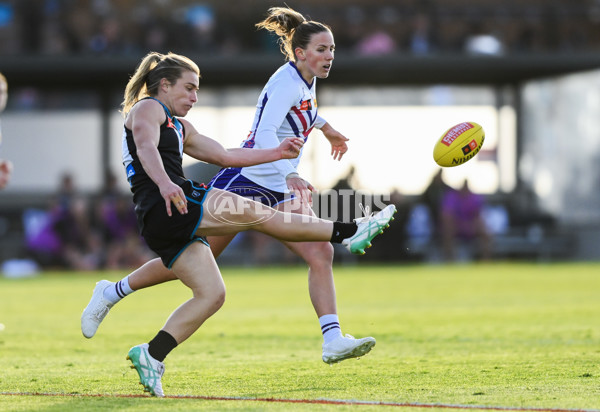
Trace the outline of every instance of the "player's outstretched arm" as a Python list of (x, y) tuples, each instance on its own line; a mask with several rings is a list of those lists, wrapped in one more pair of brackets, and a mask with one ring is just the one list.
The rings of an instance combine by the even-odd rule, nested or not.
[(303, 140), (299, 138), (289, 138), (284, 140), (279, 146), (267, 149), (260, 149), (236, 148), (226, 149), (218, 142), (197, 132), (190, 123), (186, 121), (185, 123), (186, 135), (184, 145), (184, 152), (193, 158), (223, 167), (244, 167), (264, 163), (270, 163), (278, 160), (294, 158), (298, 156), (303, 145)]

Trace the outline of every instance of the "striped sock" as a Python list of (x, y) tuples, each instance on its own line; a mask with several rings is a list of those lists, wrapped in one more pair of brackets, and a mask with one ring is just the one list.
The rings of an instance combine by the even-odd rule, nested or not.
[(321, 330), (323, 335), (324, 343), (326, 344), (335, 339), (342, 336), (341, 329), (339, 323), (338, 315), (334, 314), (320, 316), (319, 321), (321, 326)]
[(112, 303), (115, 304), (120, 301), (120, 300), (134, 291), (129, 285), (128, 276), (108, 287), (104, 291), (104, 298), (108, 300)]

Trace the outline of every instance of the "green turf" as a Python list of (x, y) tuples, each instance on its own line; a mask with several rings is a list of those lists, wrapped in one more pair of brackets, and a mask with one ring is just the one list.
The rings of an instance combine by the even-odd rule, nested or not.
[[(600, 408), (600, 264), (500, 264), (489, 265), (342, 267), (335, 268), (342, 332), (377, 338), (377, 347), (361, 360), (349, 360), (333, 366), (322, 364), (320, 330), (308, 298), (305, 269), (293, 267), (247, 269), (223, 268), (228, 291), (226, 305), (197, 332), (167, 357), (163, 386), (166, 395), (298, 399), (336, 399), (431, 404), (450, 404), (537, 408)], [(0, 393), (0, 411), (169, 410), (345, 411), (420, 410), (411, 408), (301, 404), (230, 400), (127, 398), (113, 395), (143, 394), (136, 374), (124, 359), (129, 347), (152, 339), (171, 311), (191, 295), (181, 283), (173, 282), (131, 295), (112, 310), (93, 340), (82, 338), (78, 320), (97, 279), (119, 279), (124, 273), (106, 273), (48, 273), (32, 279), (0, 279), (0, 322), (6, 326), (0, 333)], [(5, 395), (9, 393), (50, 393), (70, 396)]]

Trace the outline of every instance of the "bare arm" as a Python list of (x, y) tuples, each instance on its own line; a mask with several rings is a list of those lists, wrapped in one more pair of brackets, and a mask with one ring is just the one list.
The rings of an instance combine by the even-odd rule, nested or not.
[(263, 163), (267, 163), (283, 159), (289, 159), (297, 157), (303, 144), (303, 140), (299, 138), (289, 138), (283, 141), (279, 146), (267, 149), (260, 149), (236, 148), (226, 149), (218, 142), (197, 132), (193, 126), (187, 121), (180, 119), (184, 124), (186, 132), (186, 136), (184, 144), (184, 152), (193, 158), (223, 167), (245, 167)]
[(145, 171), (152, 180), (158, 186), (161, 195), (165, 201), (167, 213), (171, 217), (171, 202), (174, 201), (181, 212), (187, 212), (183, 204), (176, 203), (180, 201), (185, 202), (185, 196), (183, 190), (177, 185), (171, 181), (164, 168), (158, 149), (158, 145), (160, 138), (160, 126), (164, 121), (166, 116), (161, 106), (157, 103), (151, 100), (139, 102), (129, 114), (126, 120), (126, 125), (133, 131), (133, 137), (137, 150), (137, 154)]

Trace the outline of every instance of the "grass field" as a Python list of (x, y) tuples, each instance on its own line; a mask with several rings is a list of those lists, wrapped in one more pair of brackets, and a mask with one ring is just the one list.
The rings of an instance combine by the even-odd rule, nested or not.
[[(195, 334), (167, 357), (163, 389), (170, 398), (158, 399), (144, 396), (135, 371), (129, 368), (125, 356), (131, 346), (150, 340), (162, 325), (170, 312), (190, 295), (178, 281), (138, 292), (116, 305), (91, 341), (82, 337), (78, 321), (97, 279), (120, 279), (124, 273), (48, 273), (30, 279), (0, 279), (0, 321), (5, 327), (0, 333), (0, 411), (169, 410), (344, 411), (423, 410), (470, 407), (556, 410), (600, 408), (600, 264), (498, 264), (487, 265), (336, 267), (340, 319), (344, 333), (377, 338), (377, 347), (366, 357), (329, 366), (321, 362), (321, 334), (308, 297), (304, 267), (223, 268), (228, 291), (226, 305)], [(290, 401), (318, 399), (381, 402), (389, 405), (340, 405), (321, 403), (296, 403)], [(267, 402), (266, 397), (284, 402)]]

